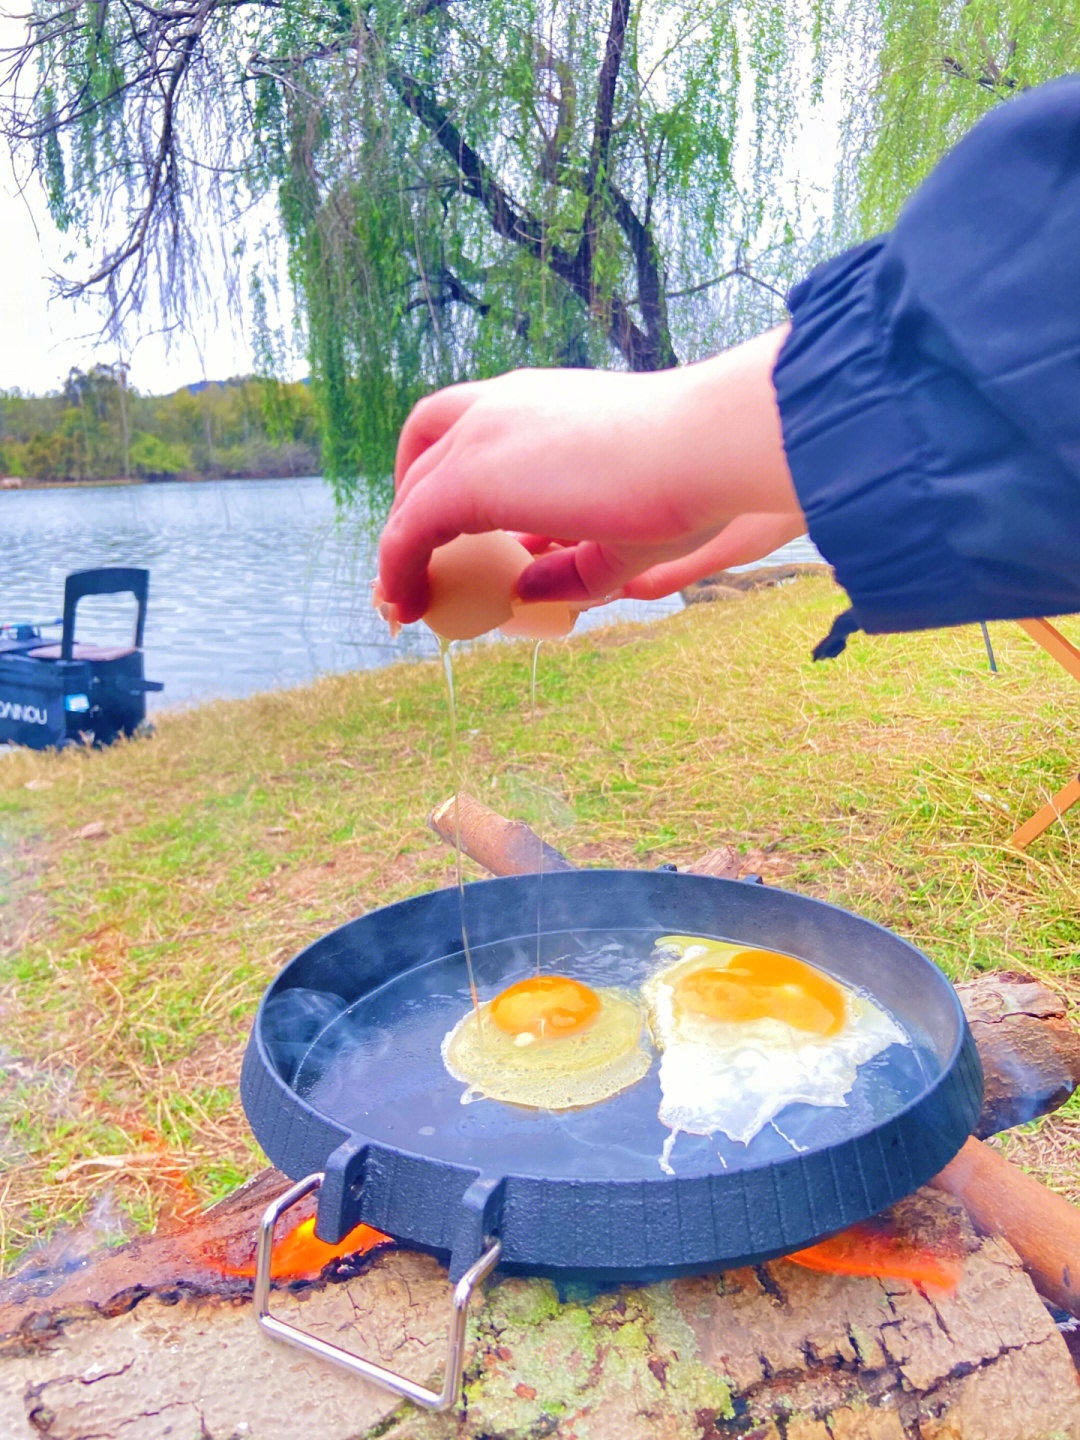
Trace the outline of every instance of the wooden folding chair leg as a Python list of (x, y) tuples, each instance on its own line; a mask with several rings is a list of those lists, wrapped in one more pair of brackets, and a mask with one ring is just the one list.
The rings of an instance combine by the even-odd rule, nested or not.
[(1080, 801), (1080, 776), (1072, 780), (1065, 786), (1044, 806), (1017, 829), (1009, 842), (1016, 848), (1023, 849), (1046, 830), (1055, 820), (1060, 818), (1070, 807)]
[(1063, 634), (1043, 618), (1022, 619), (1017, 622), (1033, 640), (1037, 643), (1070, 674), (1080, 682), (1080, 650), (1070, 643)]
[[(1076, 777), (1064, 786), (1051, 800), (1016, 830), (1009, 843), (1022, 850), (1080, 800), (1080, 777)], [(1021, 619), (1017, 622), (1034, 641), (1080, 683), (1080, 651), (1044, 618)]]

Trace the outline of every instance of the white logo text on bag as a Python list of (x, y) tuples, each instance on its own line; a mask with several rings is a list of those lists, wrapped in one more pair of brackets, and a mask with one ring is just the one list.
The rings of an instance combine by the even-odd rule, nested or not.
[(0, 720), (6, 720), (41, 725), (48, 725), (47, 710), (36, 706), (8, 700), (0, 699)]

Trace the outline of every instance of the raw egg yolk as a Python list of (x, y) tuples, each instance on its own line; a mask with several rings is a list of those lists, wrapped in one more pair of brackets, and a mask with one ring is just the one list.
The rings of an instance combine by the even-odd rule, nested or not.
[(579, 1033), (588, 1027), (600, 1011), (601, 1001), (596, 991), (577, 980), (557, 975), (538, 975), (511, 985), (502, 991), (490, 1003), (491, 1020), (505, 1032), (512, 1035), (529, 1034), (540, 1040), (552, 1040)]
[(686, 973), (675, 985), (675, 1000), (682, 1011), (726, 1021), (751, 1021), (763, 1018), (774, 1018), (798, 1029), (823, 1036), (835, 1034), (845, 1021), (845, 1002), (841, 989), (824, 975), (794, 957), (763, 950), (745, 950), (733, 956), (728, 966), (705, 966)]

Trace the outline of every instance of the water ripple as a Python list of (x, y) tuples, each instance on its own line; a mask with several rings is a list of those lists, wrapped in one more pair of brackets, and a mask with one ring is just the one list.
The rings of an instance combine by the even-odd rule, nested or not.
[[(165, 693), (150, 700), (168, 707), (303, 684), (321, 674), (369, 668), (436, 655), (436, 643), (423, 626), (409, 627), (393, 642), (368, 602), (376, 545), (363, 515), (338, 520), (328, 487), (318, 478), (211, 482), (15, 491), (0, 494), (0, 622), (53, 619), (60, 614), (67, 572), (104, 564), (143, 566), (152, 572), (145, 642), (148, 675), (165, 683)], [(90, 597), (79, 606), (79, 633), (99, 643), (115, 643), (131, 632), (131, 598)], [(682, 608), (679, 596), (656, 602), (620, 602), (581, 616), (579, 630), (620, 619), (650, 619)], [(818, 558), (807, 540), (788, 547), (777, 558)]]

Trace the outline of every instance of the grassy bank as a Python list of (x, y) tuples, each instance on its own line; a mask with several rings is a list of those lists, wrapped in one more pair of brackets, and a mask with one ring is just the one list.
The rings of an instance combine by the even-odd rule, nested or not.
[[(368, 908), (451, 882), (454, 858), (426, 828), (427, 811), (451, 791), (444, 684), (438, 665), (425, 663), (325, 680), (308, 688), (161, 717), (156, 738), (97, 753), (10, 754), (0, 760), (0, 1219), (8, 1257), (80, 1213), (131, 1225), (212, 1201), (262, 1165), (236, 1097), (239, 1062), (257, 1000), (277, 969), (306, 942)], [(839, 660), (814, 666), (808, 655), (843, 600), (827, 579), (814, 577), (717, 605), (701, 605), (648, 628), (618, 627), (543, 649), (536, 716), (529, 711), (527, 646), (483, 647), (456, 662), (464, 787), (499, 810), (543, 827), (544, 836), (579, 862), (637, 866), (687, 862), (723, 842), (749, 852), (766, 879), (852, 908), (910, 938), (959, 979), (981, 968), (1024, 966), (1066, 990), (1080, 971), (1080, 811), (1020, 856), (1006, 846), (1013, 827), (1063, 784), (1080, 761), (1080, 692), (1014, 625), (992, 627), (1001, 673), (990, 675), (979, 629), (854, 641)], [(1074, 1106), (1015, 1141), (1016, 1154), (1060, 1188), (1080, 1197), (1080, 1109)]]

